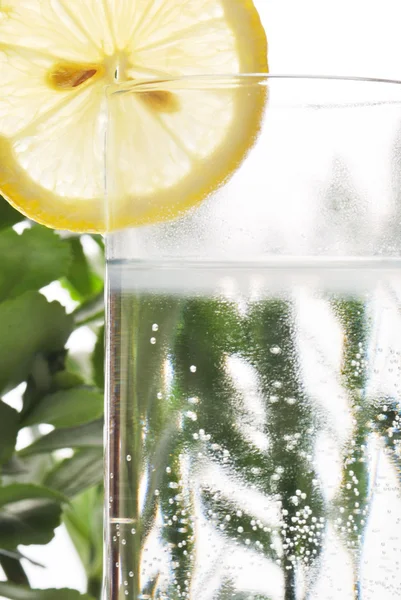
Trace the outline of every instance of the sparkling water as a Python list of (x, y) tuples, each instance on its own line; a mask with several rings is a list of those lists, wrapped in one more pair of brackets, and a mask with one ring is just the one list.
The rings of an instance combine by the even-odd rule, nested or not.
[(194, 264), (115, 262), (108, 265), (109, 284), (108, 379), (109, 398), (108, 515), (109, 588), (114, 595), (107, 600), (127, 599), (194, 600), (388, 600), (398, 598), (401, 584), (401, 480), (400, 476), (401, 352), (401, 265), (394, 261), (352, 261), (316, 263)]

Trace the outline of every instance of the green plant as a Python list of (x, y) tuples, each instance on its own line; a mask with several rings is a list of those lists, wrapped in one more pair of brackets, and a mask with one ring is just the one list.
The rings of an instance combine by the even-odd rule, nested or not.
[[(0, 596), (18, 600), (67, 600), (99, 598), (102, 578), (102, 515), (103, 493), (102, 481), (103, 411), (103, 240), (99, 237), (61, 236), (41, 226), (30, 224), (20, 235), (11, 227), (24, 218), (0, 198), (0, 337), (0, 397), (24, 383), (21, 405), (19, 411), (0, 399), (0, 563), (7, 580), (0, 582)], [(24, 557), (18, 549), (19, 545), (46, 544), (53, 538), (55, 530), (63, 521), (66, 525), (87, 573), (89, 594), (82, 596), (74, 590), (31, 590), (23, 565)], [(77, 355), (65, 348), (70, 335), (83, 326), (89, 327), (99, 340), (92, 355)], [(40, 290), (57, 280), (75, 303), (75, 308), (69, 315), (59, 302), (49, 302)], [(16, 450), (17, 436), (22, 430), (31, 443), (21, 450)], [(71, 457), (59, 459), (55, 450), (72, 449)], [(50, 433), (43, 435), (42, 424), (54, 426)], [(92, 244), (91, 252), (86, 251), (88, 244)]]

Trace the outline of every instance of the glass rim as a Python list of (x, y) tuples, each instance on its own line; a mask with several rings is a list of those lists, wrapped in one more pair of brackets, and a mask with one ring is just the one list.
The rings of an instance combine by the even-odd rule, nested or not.
[(205, 74), (187, 75), (176, 77), (169, 77), (153, 79), (144, 78), (129, 82), (113, 83), (106, 86), (106, 93), (108, 97), (120, 94), (133, 93), (143, 93), (157, 91), (203, 90), (266, 86), (270, 82), (282, 81), (287, 82), (321, 83), (358, 84), (366, 85), (373, 84), (382, 88), (400, 88), (401, 80), (385, 78), (356, 76), (309, 74), (281, 74), (259, 73), (247, 73), (231, 74), (223, 73), (221, 74)]

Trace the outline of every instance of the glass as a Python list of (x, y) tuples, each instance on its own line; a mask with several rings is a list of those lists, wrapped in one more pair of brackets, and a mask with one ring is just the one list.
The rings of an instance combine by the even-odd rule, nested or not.
[(401, 581), (400, 377), (401, 369), (401, 86), (393, 81), (248, 75), (216, 78), (202, 77), (135, 85), (110, 91), (106, 170), (108, 215), (113, 225), (118, 198), (125, 194), (122, 170), (136, 166), (125, 153), (127, 134), (116, 126), (122, 97), (152, 90), (196, 99), (199, 94), (238, 94), (252, 102), (265, 93), (266, 103), (261, 130), (250, 151), (231, 178), (204, 202), (173, 220), (116, 232), (107, 238), (108, 307), (107, 344), (106, 572), (105, 593), (107, 600), (133, 599), (244, 600), (384, 600), (398, 598)]

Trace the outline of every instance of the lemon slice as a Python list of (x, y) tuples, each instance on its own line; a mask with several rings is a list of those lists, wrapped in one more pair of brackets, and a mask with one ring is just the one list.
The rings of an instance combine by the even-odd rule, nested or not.
[[(77, 231), (100, 232), (174, 218), (199, 202), (226, 180), (242, 161), (257, 134), (265, 100), (262, 89), (250, 95), (241, 85), (203, 85), (201, 77), (197, 83), (184, 83), (189, 76), (267, 72), (267, 43), (264, 30), (252, 0), (74, 0), (0, 0), (0, 193), (27, 216), (48, 226)], [(108, 202), (104, 201), (104, 140), (107, 122), (109, 126), (109, 185), (111, 190)], [(124, 82), (132, 87), (123, 93)], [(121, 85), (121, 93), (111, 93)]]

